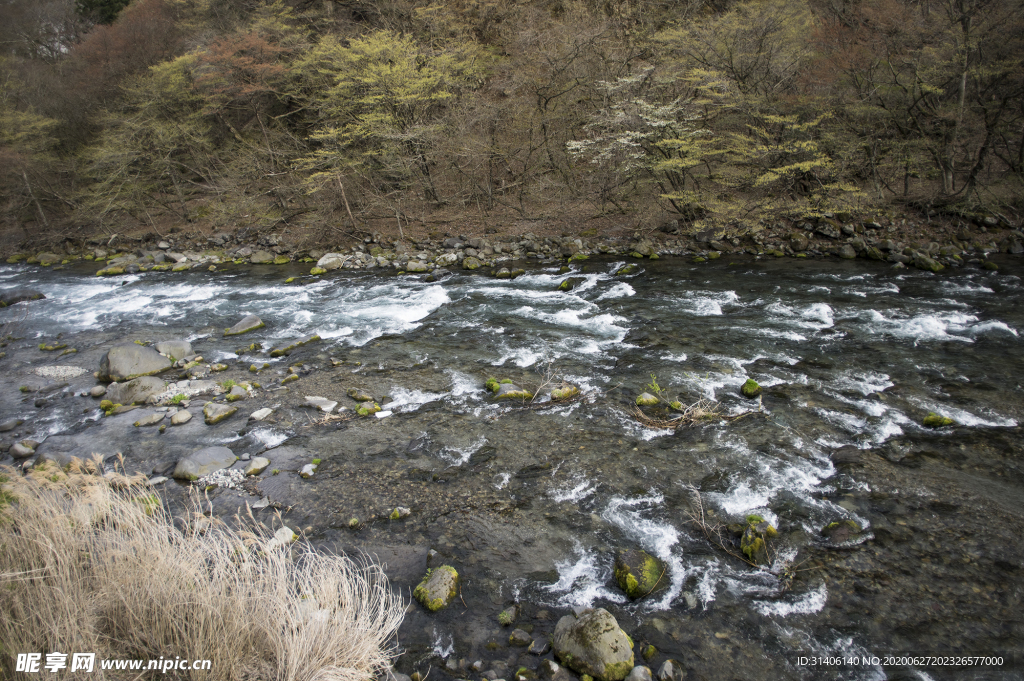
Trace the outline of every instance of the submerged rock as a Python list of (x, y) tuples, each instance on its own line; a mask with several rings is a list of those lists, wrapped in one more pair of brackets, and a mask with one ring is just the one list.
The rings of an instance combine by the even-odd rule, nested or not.
[(159, 373), (170, 368), (172, 364), (170, 360), (153, 349), (134, 343), (114, 346), (100, 359), (99, 376), (100, 380), (124, 381), (143, 376), (147, 376)]
[(428, 571), (414, 591), (413, 596), (425, 607), (432, 612), (447, 607), (457, 594), (459, 576), (454, 567), (447, 565), (443, 565), (437, 568)]
[(861, 524), (849, 519), (830, 523), (821, 530), (821, 534), (834, 544), (840, 544), (845, 543), (853, 539), (862, 532)]
[(643, 550), (630, 549), (617, 552), (614, 569), (614, 575), (617, 583), (630, 599), (635, 600), (650, 594), (659, 584), (663, 579), (666, 568), (663, 562)]
[(578, 396), (580, 392), (578, 387), (571, 385), (565, 385), (561, 387), (553, 389), (550, 394), (550, 397), (553, 402), (563, 401)]
[(10, 306), (22, 302), (32, 301), (46, 298), (43, 293), (33, 289), (13, 289), (0, 292), (0, 308)]
[(585, 611), (578, 619), (570, 615), (564, 616), (557, 622), (552, 643), (553, 649), (561, 662), (578, 673), (588, 675), (599, 681), (622, 681), (634, 667), (634, 656), (630, 639), (619, 627), (614, 617), (605, 608)]
[(495, 397), (500, 400), (503, 399), (514, 399), (529, 400), (533, 398), (532, 393), (510, 382), (503, 382), (498, 385)]
[(287, 355), (291, 352), (298, 348), (313, 342), (320, 340), (320, 336), (316, 333), (282, 344), (272, 349), (270, 353), (271, 357), (278, 357)]

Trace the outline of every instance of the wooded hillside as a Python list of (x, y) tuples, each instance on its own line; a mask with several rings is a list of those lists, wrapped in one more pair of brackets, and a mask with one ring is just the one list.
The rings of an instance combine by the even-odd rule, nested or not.
[(1024, 17), (1019, 0), (592, 0), (317, 1), (177, 0), (18, 0), (3, 0), (0, 45), (0, 210), (7, 244), (134, 229), (267, 227), (282, 223), (315, 230), (386, 220), (504, 221), (545, 219), (580, 226), (600, 215), (648, 228), (676, 218), (684, 231), (844, 212), (868, 214), (907, 209), (1005, 216), (1016, 223), (1024, 209)]

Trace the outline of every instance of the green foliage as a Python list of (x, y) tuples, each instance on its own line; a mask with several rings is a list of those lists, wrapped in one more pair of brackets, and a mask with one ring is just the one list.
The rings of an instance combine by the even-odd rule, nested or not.
[(112, 24), (122, 10), (128, 5), (130, 0), (76, 0), (76, 10), (82, 16), (90, 20), (100, 24)]
[(645, 389), (648, 392), (656, 396), (660, 397), (663, 390), (657, 383), (656, 375), (652, 373), (650, 378), (652, 379), (650, 383), (646, 384)]

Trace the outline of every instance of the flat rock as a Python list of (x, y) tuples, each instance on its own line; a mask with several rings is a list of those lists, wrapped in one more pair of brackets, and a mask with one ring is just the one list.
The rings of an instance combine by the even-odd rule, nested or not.
[(323, 397), (315, 396), (305, 396), (304, 406), (311, 407), (327, 413), (331, 413), (337, 405), (338, 403)]
[(7, 421), (0, 424), (0, 432), (8, 432), (15, 429), (19, 426), (24, 423), (24, 419), (12, 419)]
[(22, 459), (30, 457), (35, 454), (35, 449), (26, 446), (19, 442), (12, 445), (9, 452), (15, 459)]
[(193, 353), (192, 347), (189, 341), (181, 339), (175, 340), (163, 341), (155, 344), (156, 351), (174, 361), (176, 361), (192, 355)]
[(132, 343), (113, 347), (100, 359), (99, 376), (102, 380), (125, 381), (142, 376), (147, 376), (159, 373), (168, 369), (172, 364), (170, 360), (152, 348)]
[(90, 389), (89, 393), (91, 397), (97, 398), (102, 397), (106, 394), (107, 387), (102, 385), (97, 385)]
[(106, 387), (106, 398), (116, 404), (127, 405), (137, 403), (144, 403), (152, 396), (161, 394), (165, 388), (165, 382), (153, 376), (144, 376), (122, 383), (114, 382)]
[(231, 416), (238, 411), (238, 407), (215, 403), (211, 402), (204, 406), (203, 412), (205, 421), (209, 426), (220, 422)]
[(150, 414), (134, 422), (134, 427), (143, 427), (155, 425), (160, 423), (165, 419), (166, 414), (162, 412)]
[(187, 410), (182, 409), (178, 411), (171, 416), (171, 423), (173, 426), (182, 425), (190, 421), (193, 415)]
[(250, 264), (266, 264), (274, 262), (274, 254), (267, 251), (260, 250), (253, 253), (250, 257)]
[(278, 357), (287, 355), (294, 350), (309, 343), (320, 340), (319, 334), (312, 334), (280, 345), (272, 349), (270, 353), (271, 357)]
[(224, 330), (224, 336), (231, 336), (238, 335), (260, 328), (264, 327), (264, 323), (257, 315), (247, 315), (233, 326)]
[(571, 615), (560, 618), (556, 626), (552, 643), (556, 654), (563, 664), (580, 674), (587, 674), (599, 681), (622, 681), (634, 668), (634, 656), (630, 639), (619, 627), (614, 617), (604, 608), (584, 612), (577, 618)]
[(201, 449), (180, 460), (174, 470), (173, 477), (180, 480), (193, 480), (233, 465), (236, 461), (236, 456), (230, 449), (220, 446), (214, 446)]
[(273, 412), (274, 410), (270, 408), (261, 408), (251, 414), (249, 418), (256, 421), (262, 421), (269, 417)]
[(255, 457), (247, 464), (243, 471), (246, 476), (253, 476), (260, 475), (270, 464), (270, 460), (264, 457)]
[(350, 257), (339, 253), (327, 253), (318, 260), (316, 266), (324, 270), (333, 270), (341, 268)]

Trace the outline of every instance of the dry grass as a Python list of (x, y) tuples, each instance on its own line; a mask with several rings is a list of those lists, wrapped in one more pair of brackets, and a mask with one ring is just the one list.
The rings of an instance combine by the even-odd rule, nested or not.
[(685, 407), (678, 416), (668, 419), (658, 419), (645, 414), (638, 406), (633, 405), (631, 410), (637, 421), (648, 427), (654, 428), (673, 429), (683, 426), (688, 426), (703, 422), (715, 421), (720, 419), (728, 418), (721, 415), (718, 402), (705, 398), (700, 398), (699, 400)]
[(187, 679), (259, 679), (263, 681), (363, 681), (388, 668), (394, 651), (390, 644), (404, 616), (404, 599), (391, 590), (379, 566), (354, 563), (347, 558), (317, 552), (301, 540), (287, 548), (269, 544), (270, 533), (251, 517), (240, 519), (241, 531), (202, 515), (195, 502), (187, 519), (173, 519), (152, 492), (130, 478), (105, 479), (76, 468), (67, 474), (53, 467), (25, 478), (10, 470), (3, 471), (0, 505), (0, 678), (29, 678), (14, 671), (14, 656), (20, 652), (97, 652), (97, 669), (89, 678), (120, 678), (98, 668), (103, 658), (157, 659), (161, 656), (212, 660), (212, 671), (178, 672)]

